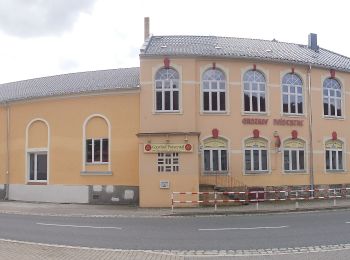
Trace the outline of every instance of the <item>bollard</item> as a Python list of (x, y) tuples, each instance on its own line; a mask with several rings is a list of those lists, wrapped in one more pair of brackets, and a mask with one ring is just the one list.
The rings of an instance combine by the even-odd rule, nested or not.
[(298, 195), (298, 191), (296, 191), (296, 197), (295, 208), (298, 209), (299, 207)]
[(333, 205), (335, 208), (336, 204), (336, 189), (333, 189), (334, 198), (333, 201)]
[(256, 209), (258, 212), (259, 208), (259, 202), (258, 195), (258, 191), (255, 191), (256, 195)]

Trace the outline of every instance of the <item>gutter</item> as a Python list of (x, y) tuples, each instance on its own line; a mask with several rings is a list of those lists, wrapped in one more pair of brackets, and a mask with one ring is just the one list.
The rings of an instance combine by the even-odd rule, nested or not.
[(9, 143), (10, 125), (10, 108), (8, 103), (6, 102), (5, 104), (7, 117), (6, 136), (6, 172), (5, 193), (5, 200), (9, 200), (9, 192), (10, 176), (10, 172), (9, 168), (10, 162)]
[[(311, 93), (311, 71), (312, 67), (310, 64), (309, 67), (307, 69), (308, 89), (308, 115), (309, 127), (308, 132), (309, 130), (309, 162), (310, 182), (310, 189), (313, 190), (314, 190), (314, 178), (313, 159), (313, 135), (312, 131), (313, 125), (312, 116), (312, 112)], [(313, 192), (311, 192), (311, 196), (313, 197)]]

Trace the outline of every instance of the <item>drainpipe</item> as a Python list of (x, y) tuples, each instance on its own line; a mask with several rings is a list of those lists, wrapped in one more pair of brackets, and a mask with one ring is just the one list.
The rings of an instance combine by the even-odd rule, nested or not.
[[(313, 136), (312, 129), (313, 131), (312, 122), (313, 124), (312, 117), (312, 111), (311, 92), (311, 70), (312, 68), (310, 64), (307, 70), (308, 86), (308, 119), (309, 123), (308, 121), (309, 130), (308, 128), (309, 134), (309, 162), (310, 182), (310, 189), (313, 190), (314, 190), (314, 183), (313, 154)], [(311, 192), (311, 197), (313, 197), (314, 192)]]
[(10, 124), (10, 109), (8, 103), (5, 103), (6, 112), (7, 116), (6, 137), (6, 179), (5, 196), (5, 200), (8, 200), (9, 198), (9, 177), (9, 163), (10, 159), (9, 150), (9, 142)]

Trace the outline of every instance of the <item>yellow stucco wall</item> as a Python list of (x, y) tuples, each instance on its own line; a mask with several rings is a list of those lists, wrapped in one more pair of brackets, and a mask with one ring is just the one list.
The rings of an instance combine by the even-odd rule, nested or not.
[[(25, 165), (26, 128), (31, 121), (37, 118), (45, 120), (49, 126), (49, 138), (47, 132), (45, 124), (40, 121), (34, 122), (29, 128), (29, 148), (44, 147), (48, 139), (49, 139), (49, 184), (69, 184), (73, 185), (96, 184), (123, 185), (138, 186), (138, 141), (136, 135), (139, 129), (139, 95), (136, 91), (128, 93), (111, 93), (107, 95), (95, 96), (87, 96), (60, 98), (55, 98), (10, 104), (10, 184), (25, 184), (27, 180)], [(110, 159), (112, 176), (82, 175), (83, 165), (83, 126), (86, 119), (94, 114), (102, 115), (108, 119), (111, 126), (111, 139), (109, 140), (111, 147)], [(99, 117), (94, 117), (87, 123), (86, 136), (106, 137), (106, 122)], [(6, 122), (5, 108), (1, 108), (0, 116), (1, 122)], [(93, 170), (107, 171), (106, 165), (96, 165)], [(0, 149), (1, 162), (4, 157), (3, 145)], [(1, 164), (1, 178), (4, 178), (3, 164)], [(2, 140), (6, 140), (4, 134), (3, 128), (1, 134)], [(2, 128), (7, 124), (1, 123)]]
[[(154, 92), (154, 76), (156, 71), (163, 66), (163, 59), (141, 57), (141, 64), (140, 123), (141, 132), (168, 131), (187, 131), (200, 132), (199, 143), (211, 136), (213, 127), (219, 129), (219, 135), (227, 139), (230, 153), (229, 164), (229, 175), (233, 177), (237, 184), (251, 186), (310, 185), (309, 158), (305, 159), (307, 171), (303, 173), (283, 173), (283, 153), (277, 153), (274, 148), (274, 132), (277, 131), (282, 141), (291, 137), (291, 130), (298, 130), (298, 137), (306, 141), (307, 155), (309, 150), (308, 107), (307, 97), (308, 77), (308, 66), (302, 66), (289, 64), (261, 62), (245, 60), (190, 58), (178, 58), (170, 57), (170, 66), (178, 71), (180, 75), (180, 88), (181, 104), (179, 113), (155, 113), (154, 108), (155, 97)], [(340, 81), (343, 87), (345, 116), (341, 119), (325, 119), (323, 115), (322, 86), (324, 79), (330, 77), (329, 69), (311, 68), (313, 132), (314, 166), (314, 178), (315, 184), (329, 184), (350, 183), (350, 154), (346, 153), (344, 162), (345, 170), (341, 173), (325, 173), (324, 143), (326, 139), (330, 139), (333, 131), (337, 132), (339, 138), (345, 141), (345, 150), (350, 137), (348, 129), (350, 112), (349, 92), (350, 88), (350, 73), (336, 72), (336, 79)], [(202, 73), (214, 63), (225, 73), (227, 81), (227, 113), (206, 113), (201, 110), (201, 90), (200, 85)], [(263, 114), (248, 114), (243, 111), (243, 89), (242, 79), (244, 72), (253, 68), (253, 64), (265, 75), (267, 86), (267, 112)], [(269, 141), (269, 172), (264, 174), (245, 175), (244, 168), (243, 140), (252, 136), (253, 129), (259, 129), (260, 135)], [(293, 68), (303, 81), (304, 97), (304, 115), (298, 116), (288, 116), (282, 114), (281, 91), (281, 80), (284, 75), (291, 72)], [(303, 126), (282, 126), (273, 124), (273, 119), (295, 119), (303, 121)], [(259, 118), (268, 119), (267, 125), (251, 125), (242, 123), (243, 118)], [(202, 160), (201, 153), (199, 153), (199, 169), (202, 167)], [(142, 157), (147, 155), (140, 154), (140, 162), (142, 162)], [(197, 164), (192, 164), (195, 170)], [(198, 170), (199, 176), (202, 170)]]

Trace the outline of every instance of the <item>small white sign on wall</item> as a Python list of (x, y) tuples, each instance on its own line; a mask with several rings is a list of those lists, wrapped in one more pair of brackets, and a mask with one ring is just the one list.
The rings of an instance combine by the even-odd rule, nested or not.
[(160, 189), (169, 189), (170, 185), (170, 182), (167, 180), (161, 180), (160, 183)]

